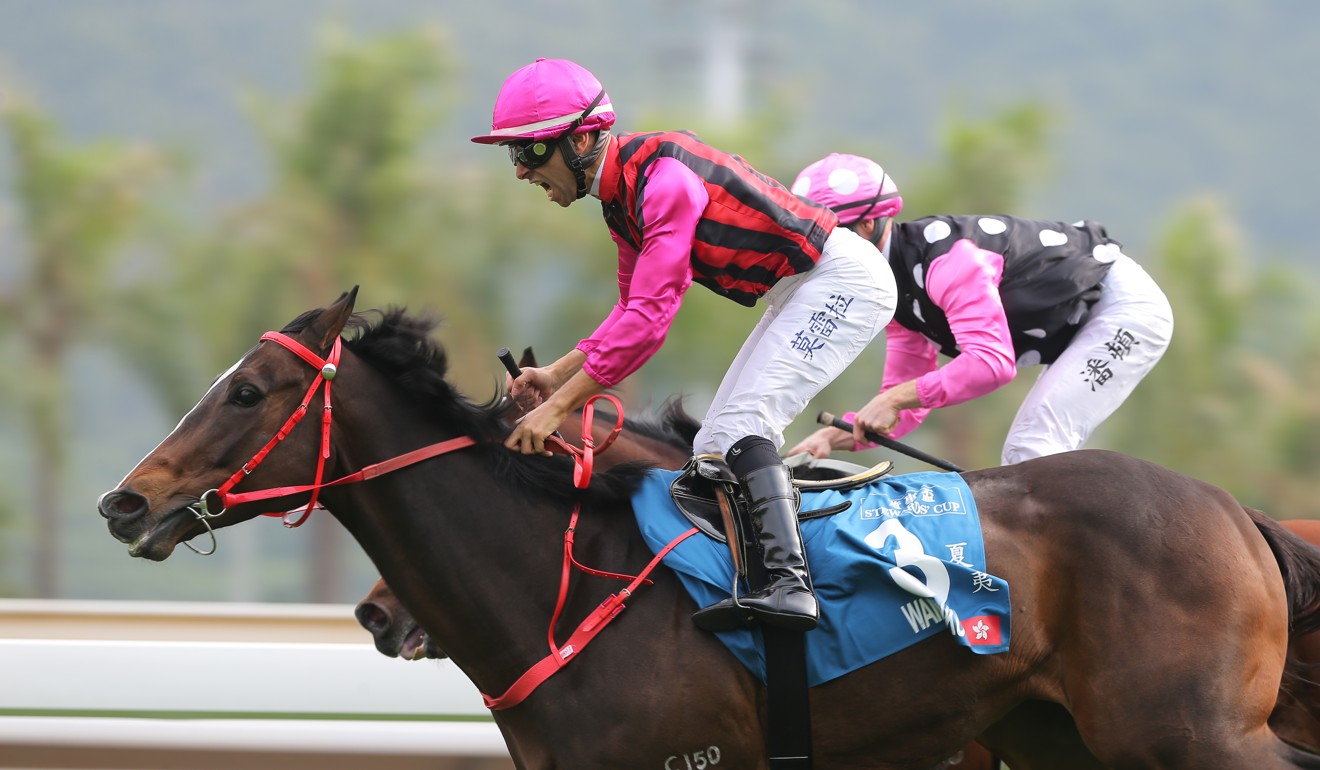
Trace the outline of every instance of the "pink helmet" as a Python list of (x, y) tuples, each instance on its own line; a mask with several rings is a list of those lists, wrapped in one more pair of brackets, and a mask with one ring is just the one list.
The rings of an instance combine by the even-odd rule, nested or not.
[(472, 138), (475, 143), (494, 144), (518, 140), (543, 140), (556, 138), (571, 130), (574, 134), (609, 129), (616, 120), (609, 97), (596, 77), (584, 68), (569, 60), (541, 58), (517, 70), (506, 79), (495, 102), (490, 133)]
[(847, 226), (866, 220), (897, 215), (902, 209), (903, 201), (892, 178), (874, 161), (856, 155), (833, 153), (801, 170), (791, 188), (792, 192), (829, 208), (837, 214), (841, 224)]

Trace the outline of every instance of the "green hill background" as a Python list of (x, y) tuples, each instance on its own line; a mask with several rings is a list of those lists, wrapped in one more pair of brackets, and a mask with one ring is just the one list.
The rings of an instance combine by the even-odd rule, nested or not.
[(1096, 218), (1140, 248), (1177, 200), (1209, 192), (1222, 197), (1266, 253), (1309, 264), (1312, 207), (1320, 157), (1311, 142), (1320, 129), (1316, 76), (1320, 69), (1320, 5), (1296, 0), (1262, 3), (1187, 0), (1051, 3), (1011, 0), (984, 3), (748, 0), (521, 1), (289, 0), (274, 3), (179, 0), (8, 0), (0, 5), (0, 68), (31, 91), (79, 137), (161, 138), (193, 148), (207, 194), (218, 200), (237, 198), (261, 184), (262, 158), (240, 104), (244, 91), (290, 94), (306, 85), (309, 57), (319, 31), (332, 21), (359, 37), (429, 24), (443, 34), (457, 68), (452, 83), (454, 113), (433, 142), (437, 163), (463, 162), (481, 151), (465, 139), (482, 129), (502, 77), (538, 55), (572, 57), (597, 72), (613, 95), (623, 129), (657, 128), (647, 118), (687, 114), (686, 127), (701, 131), (734, 105), (720, 95), (735, 87), (717, 76), (737, 62), (743, 113), (767, 112), (783, 124), (776, 156), (749, 158), (786, 176), (820, 155), (865, 138), (900, 182), (935, 152), (939, 125), (948, 114), (982, 115), (1006, 104), (1046, 104), (1058, 119), (1050, 142), (1055, 164), (1028, 208), (1050, 218)]

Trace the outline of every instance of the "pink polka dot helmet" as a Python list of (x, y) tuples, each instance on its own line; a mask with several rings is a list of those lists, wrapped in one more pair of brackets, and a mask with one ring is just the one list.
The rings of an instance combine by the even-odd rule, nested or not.
[(834, 153), (804, 168), (796, 178), (791, 188), (793, 193), (829, 208), (837, 214), (841, 224), (848, 226), (871, 219), (896, 216), (902, 209), (903, 201), (896, 184), (880, 165), (869, 159), (851, 154)]

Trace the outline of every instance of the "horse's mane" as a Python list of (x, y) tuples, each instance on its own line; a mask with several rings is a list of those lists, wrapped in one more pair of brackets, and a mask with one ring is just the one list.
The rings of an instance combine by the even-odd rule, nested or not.
[(701, 426), (700, 422), (685, 411), (682, 396), (672, 396), (664, 402), (656, 414), (627, 419), (628, 428), (637, 433), (668, 444), (691, 453), (696, 436)]
[[(443, 346), (430, 335), (440, 325), (437, 317), (410, 314), (402, 307), (354, 313), (345, 326), (345, 348), (390, 380), (441, 425), (459, 435), (471, 436), (479, 443), (469, 451), (485, 452), (494, 473), (506, 480), (529, 501), (550, 498), (567, 502), (581, 499), (585, 504), (607, 505), (627, 500), (640, 483), (648, 466), (640, 464), (623, 464), (593, 474), (588, 490), (573, 487), (573, 462), (558, 453), (552, 457), (526, 456), (502, 447), (510, 427), (499, 419), (500, 393), (483, 403), (471, 402), (446, 379), (448, 360)], [(283, 331), (289, 335), (305, 328), (323, 310), (311, 310), (292, 320)]]

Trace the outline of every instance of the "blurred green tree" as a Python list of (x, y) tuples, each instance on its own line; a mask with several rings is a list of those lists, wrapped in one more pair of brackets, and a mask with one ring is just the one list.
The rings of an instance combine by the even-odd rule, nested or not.
[(6, 405), (20, 414), (32, 457), (32, 514), (34, 522), (32, 591), (39, 597), (59, 596), (60, 516), (69, 451), (69, 360), (76, 347), (93, 343), (116, 344), (114, 335), (105, 333), (125, 312), (123, 287), (139, 272), (148, 269), (146, 255), (128, 251), (146, 218), (150, 194), (169, 172), (168, 158), (149, 147), (107, 142), (79, 146), (63, 140), (57, 127), (34, 105), (12, 93), (0, 106), (0, 118), (9, 141), (15, 171), (16, 199), (21, 212), (20, 276), (13, 290), (0, 297), (0, 332), (17, 340), (18, 365), (10, 367), (5, 390), (16, 395), (18, 403)]
[(1187, 201), (1173, 214), (1160, 239), (1152, 268), (1175, 310), (1174, 339), (1163, 360), (1102, 431), (1105, 444), (1223, 486), (1248, 503), (1281, 518), (1310, 517), (1320, 482), (1307, 474), (1319, 458), (1320, 399), (1317, 388), (1320, 317), (1311, 301), (1317, 287), (1297, 271), (1271, 265), (1253, 268), (1242, 238), (1222, 203), (1209, 198)]
[[(425, 180), (424, 141), (445, 114), (444, 76), (449, 67), (439, 31), (420, 28), (359, 42), (339, 27), (325, 27), (312, 67), (311, 88), (305, 97), (289, 100), (253, 96), (248, 103), (268, 147), (273, 176), (269, 193), (227, 215), (209, 238), (200, 239), (198, 257), (187, 261), (182, 294), (205, 298), (208, 305), (226, 312), (198, 316), (198, 332), (216, 362), (229, 361), (263, 332), (310, 308), (323, 307), (353, 285), (363, 286), (364, 308), (406, 304), (423, 290), (455, 300), (447, 305), (461, 308), (462, 283), (439, 280), (441, 207)], [(339, 525), (327, 516), (312, 516), (307, 525), (312, 543), (305, 596), (320, 603), (340, 600), (348, 541)]]

